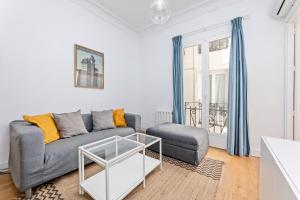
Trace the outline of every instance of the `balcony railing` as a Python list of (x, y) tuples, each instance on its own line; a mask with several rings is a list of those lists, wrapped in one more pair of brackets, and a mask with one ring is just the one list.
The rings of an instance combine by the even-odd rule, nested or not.
[[(209, 131), (211, 132), (218, 133), (222, 134), (227, 132), (227, 119), (228, 113), (227, 104), (223, 103), (209, 103)], [(187, 125), (198, 127), (202, 127), (203, 120), (202, 119), (202, 115), (203, 107), (201, 102), (185, 102), (185, 106), (186, 122)]]

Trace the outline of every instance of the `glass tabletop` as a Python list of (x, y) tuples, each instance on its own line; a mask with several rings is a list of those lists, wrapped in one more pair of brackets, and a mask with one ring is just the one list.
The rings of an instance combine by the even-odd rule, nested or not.
[(127, 138), (134, 141), (145, 144), (147, 146), (149, 146), (159, 141), (160, 139), (160, 138), (148, 135), (141, 133), (136, 133), (131, 135), (130, 135), (125, 138)]
[(140, 149), (144, 145), (143, 144), (129, 139), (117, 136), (113, 136), (115, 137), (108, 138), (97, 142), (82, 146), (81, 149), (96, 156), (103, 160), (108, 162), (119, 156), (123, 155), (130, 151), (132, 151), (136, 149)]

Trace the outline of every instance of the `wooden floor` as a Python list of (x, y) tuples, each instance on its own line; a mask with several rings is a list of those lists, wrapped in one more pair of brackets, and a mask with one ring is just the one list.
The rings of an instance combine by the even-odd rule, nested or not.
[(224, 161), (225, 163), (223, 170), (222, 176), (217, 194), (217, 200), (259, 200), (259, 158), (253, 157), (247, 157), (241, 158), (236, 156), (232, 156), (228, 155), (226, 151), (212, 148), (210, 148), (207, 156), (216, 159)]
[[(222, 176), (217, 193), (216, 200), (258, 200), (259, 186), (259, 159), (254, 157), (248, 157), (242, 158), (233, 156), (229, 156), (225, 151), (213, 148), (210, 148), (207, 157), (208, 157), (226, 162), (223, 168)], [(8, 200), (13, 198), (17, 196), (18, 192), (15, 188), (11, 180), (10, 175), (0, 175), (0, 200)]]

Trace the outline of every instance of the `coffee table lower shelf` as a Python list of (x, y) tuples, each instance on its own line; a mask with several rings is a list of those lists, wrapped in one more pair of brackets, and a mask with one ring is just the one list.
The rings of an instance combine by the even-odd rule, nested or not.
[[(137, 153), (129, 158), (111, 167), (109, 171), (109, 179), (110, 181), (109, 186), (110, 200), (118, 200), (123, 198), (127, 195), (138, 185), (143, 182), (143, 168), (141, 167), (143, 156), (143, 154)], [(82, 182), (81, 185), (82, 189), (86, 192), (92, 197), (97, 200), (106, 200), (106, 193), (105, 174), (105, 170), (104, 170), (90, 177)], [(149, 156), (145, 156), (145, 171), (146, 175), (150, 173), (154, 169), (160, 165), (160, 161)]]

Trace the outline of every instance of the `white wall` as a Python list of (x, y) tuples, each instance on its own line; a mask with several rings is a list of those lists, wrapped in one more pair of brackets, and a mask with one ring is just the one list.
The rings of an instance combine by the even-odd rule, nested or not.
[[(9, 142), (8, 123), (12, 120), (21, 119), (22, 114), (36, 114), (48, 112), (65, 112), (74, 111), (80, 108), (85, 113), (93, 109), (101, 109), (123, 107), (130, 112), (142, 113), (144, 129), (154, 124), (154, 111), (159, 110), (172, 110), (172, 45), (171, 38), (176, 35), (203, 27), (223, 22), (238, 16), (250, 15), (250, 19), (244, 22), (248, 68), (249, 88), (249, 124), (251, 148), (255, 155), (259, 152), (260, 136), (265, 135), (279, 137), (284, 136), (284, 24), (270, 17), (269, 13), (273, 0), (230, 0), (236, 4), (229, 5), (224, 1), (217, 1), (209, 6), (197, 9), (185, 15), (177, 17), (168, 24), (162, 28), (157, 28), (142, 32), (140, 41), (139, 35), (96, 11), (86, 5), (78, 4), (79, 0), (31, 0), (25, 1), (7, 0), (0, 3), (0, 95), (1, 99), (0, 110), (0, 167), (7, 162)], [(73, 47), (75, 43), (103, 52), (105, 56), (105, 89), (101, 90), (73, 88)]]
[(271, 17), (270, 12), (274, 2), (271, 0), (241, 0), (227, 6), (214, 4), (210, 6), (211, 12), (205, 12), (202, 8), (183, 16), (179, 17), (164, 28), (150, 30), (143, 32), (142, 43), (142, 94), (141, 98), (142, 102), (142, 107), (143, 127), (146, 128), (153, 125), (155, 110), (172, 110), (172, 43), (171, 38), (176, 35), (223, 22), (239, 16), (249, 15), (251, 19), (244, 21), (244, 28), (248, 69), (249, 97), (249, 123), (250, 139), (252, 154), (257, 155), (260, 150), (260, 137), (264, 135), (276, 137), (283, 137), (284, 133), (284, 40), (284, 23)]
[[(8, 125), (11, 120), (21, 119), (22, 114), (39, 114), (49, 112), (67, 112), (79, 109), (86, 113), (93, 109), (98, 110), (109, 108), (124, 107), (127, 111), (140, 113), (139, 88), (139, 38), (137, 34), (118, 24), (95, 15), (94, 9), (84, 9), (78, 1), (64, 0), (29, 0), (25, 1), (11, 0), (1, 1), (0, 12), (0, 97), (0, 167), (6, 164), (8, 157), (9, 138)], [(75, 43), (97, 50), (105, 54), (105, 90), (73, 88), (73, 48)]]

